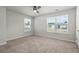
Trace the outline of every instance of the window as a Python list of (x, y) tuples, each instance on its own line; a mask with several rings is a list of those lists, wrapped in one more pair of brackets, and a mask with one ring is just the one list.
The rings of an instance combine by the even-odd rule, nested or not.
[(48, 30), (46, 31), (51, 32), (55, 32), (55, 25), (56, 21), (55, 23), (55, 17), (50, 17), (50, 19), (49, 17), (47, 21), (48, 25)]
[(63, 15), (61, 16), (50, 17), (47, 19), (48, 29), (47, 27), (48, 32), (67, 32), (68, 30), (68, 15)]
[(24, 19), (24, 32), (30, 32), (31, 30), (31, 19), (25, 18)]

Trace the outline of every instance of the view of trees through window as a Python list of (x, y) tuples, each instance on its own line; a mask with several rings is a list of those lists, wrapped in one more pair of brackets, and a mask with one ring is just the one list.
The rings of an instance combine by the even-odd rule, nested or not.
[(60, 16), (50, 17), (47, 19), (48, 29), (47, 27), (48, 32), (56, 32), (54, 31), (59, 32), (67, 32), (68, 30), (68, 15), (64, 15)]
[(25, 18), (24, 21), (24, 31), (27, 32), (31, 31), (31, 19)]
[(55, 32), (55, 26), (56, 22), (55, 21), (55, 17), (50, 17), (50, 19), (49, 17), (47, 21), (48, 23), (48, 31), (51, 32)]

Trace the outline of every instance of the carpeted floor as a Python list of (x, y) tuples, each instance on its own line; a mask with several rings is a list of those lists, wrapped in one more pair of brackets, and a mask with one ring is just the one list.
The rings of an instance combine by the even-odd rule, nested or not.
[(75, 43), (64, 41), (59, 40), (55, 39), (46, 38), (37, 36), (32, 36), (30, 37), (25, 37), (13, 40), (9, 41), (8, 40), (8, 44), (1, 46), (0, 47), (0, 52), (3, 53), (3, 52), (6, 53), (53, 53), (51, 52), (56, 53), (76, 53), (77, 52), (78, 54), (79, 50), (76, 46)]

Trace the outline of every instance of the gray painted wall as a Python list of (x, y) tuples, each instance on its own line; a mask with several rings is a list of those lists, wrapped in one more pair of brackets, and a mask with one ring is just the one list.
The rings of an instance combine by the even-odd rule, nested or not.
[(4, 42), (6, 38), (6, 8), (2, 7), (0, 7), (0, 43)]
[(76, 43), (78, 46), (79, 49), (79, 6), (77, 6), (76, 13), (76, 37), (77, 41), (76, 39)]
[[(7, 25), (7, 36), (8, 40), (14, 39), (19, 37), (32, 35), (33, 33), (33, 18), (28, 16), (23, 15), (19, 13), (9, 10), (6, 11), (6, 15), (7, 19), (6, 17), (7, 23), (6, 21)], [(24, 32), (24, 17), (30, 18), (32, 22), (32, 31), (30, 32)]]
[[(75, 30), (76, 26), (75, 23), (76, 25), (75, 21), (76, 23), (76, 9), (75, 8), (73, 9), (67, 10), (53, 13), (49, 14), (36, 17), (35, 18), (35, 35), (38, 35), (47, 37), (61, 39), (61, 40), (74, 41), (75, 39), (75, 34), (76, 28)], [(52, 16), (64, 15), (67, 14), (69, 15), (69, 19), (68, 30), (70, 32), (66, 33), (54, 33), (50, 32), (52, 33), (48, 32), (47, 31), (47, 17)]]

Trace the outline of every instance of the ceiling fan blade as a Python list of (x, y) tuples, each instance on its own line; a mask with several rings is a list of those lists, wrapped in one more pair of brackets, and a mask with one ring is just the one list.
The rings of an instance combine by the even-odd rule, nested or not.
[(33, 11), (37, 13), (39, 13), (38, 9), (42, 8), (40, 7), (42, 6), (33, 6)]
[(39, 11), (36, 12), (39, 13)]
[(33, 6), (33, 10), (37, 10), (36, 6)]
[(38, 9), (42, 8), (40, 7), (42, 6), (38, 6)]

